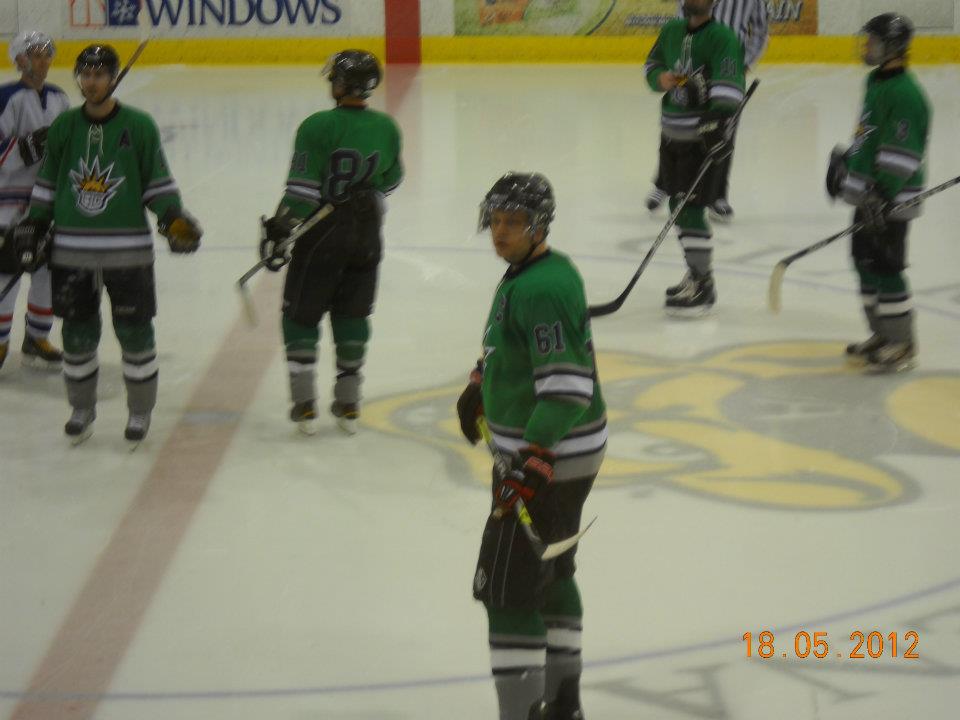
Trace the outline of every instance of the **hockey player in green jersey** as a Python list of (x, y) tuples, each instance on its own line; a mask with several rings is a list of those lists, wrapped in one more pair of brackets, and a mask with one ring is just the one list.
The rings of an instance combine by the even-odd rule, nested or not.
[(725, 120), (735, 112), (744, 95), (744, 50), (734, 31), (712, 18), (713, 0), (683, 0), (684, 17), (671, 20), (664, 25), (646, 61), (645, 70), (647, 81), (652, 90), (663, 93), (661, 121), (660, 180), (669, 196), (671, 212), (677, 205), (681, 194), (688, 192), (710, 149), (722, 143), (724, 153), (717, 154), (714, 164), (679, 215), (676, 223), (688, 270), (682, 281), (666, 290), (666, 310), (670, 315), (697, 316), (707, 313), (716, 302), (716, 291), (712, 271), (712, 235), (704, 210), (717, 199), (718, 183), (717, 166), (733, 148), (726, 140)]
[(598, 473), (607, 442), (606, 416), (593, 355), (591, 328), (582, 279), (569, 257), (550, 249), (546, 241), (555, 206), (552, 189), (545, 177), (536, 173), (507, 173), (494, 184), (480, 207), (480, 228), (490, 230), (495, 250), (510, 266), (498, 286), (483, 333), (483, 356), (456, 405), (462, 431), (473, 444), (481, 438), (475, 421), (484, 415), (498, 450), (513, 463), (505, 477), (494, 470), (492, 513), (484, 529), (474, 581), (474, 596), (486, 606), (492, 667), (502, 720), (582, 720), (580, 697), (582, 606), (575, 578), (574, 549), (543, 563), (519, 528), (512, 506), (522, 497), (543, 542), (553, 542), (577, 533), (583, 504)]
[(54, 311), (62, 320), (66, 390), (72, 413), (64, 429), (76, 444), (89, 437), (96, 414), (98, 365), (97, 352), (101, 334), (100, 300), (105, 288), (110, 299), (114, 329), (120, 344), (129, 415), (124, 437), (132, 441), (142, 440), (148, 431), (157, 393), (158, 371), (153, 323), (156, 307), (153, 240), (144, 209), (149, 208), (158, 218), (158, 230), (166, 237), (173, 253), (190, 253), (198, 249), (201, 232), (195, 221), (183, 210), (177, 186), (167, 166), (156, 124), (148, 114), (118, 102), (113, 96), (120, 60), (110, 45), (90, 45), (78, 55), (73, 72), (85, 101), (81, 107), (63, 112), (49, 127), (45, 157), (32, 192), (29, 214), (13, 231), (18, 258), (27, 272), (50, 260)]
[(924, 162), (930, 122), (930, 105), (915, 76), (907, 70), (907, 56), (914, 29), (908, 18), (891, 12), (872, 18), (863, 28), (862, 60), (876, 69), (868, 75), (859, 125), (851, 148), (834, 150), (828, 171), (827, 190), (832, 197), (841, 196), (856, 207), (854, 222), (864, 224), (852, 237), (852, 255), (858, 276), (865, 315), (872, 334), (869, 339), (847, 346), (846, 355), (851, 364), (865, 365), (870, 372), (891, 372), (913, 368), (916, 354), (911, 295), (904, 271), (907, 265), (907, 240), (909, 220), (920, 214), (919, 206), (898, 214), (889, 214), (890, 207), (915, 197), (925, 188)]
[[(381, 230), (385, 196), (399, 185), (403, 176), (400, 130), (390, 115), (368, 108), (366, 100), (381, 81), (381, 69), (374, 55), (361, 50), (346, 50), (333, 55), (324, 71), (330, 82), (336, 108), (315, 113), (302, 122), (297, 131), (286, 188), (275, 216), (265, 221), (259, 251), (269, 270), (277, 271), (289, 262), (283, 293), (282, 326), (292, 403), (290, 417), (306, 435), (315, 432), (317, 415), (315, 370), (322, 317), (330, 312), (337, 371), (330, 410), (342, 430), (353, 435), (360, 412), (362, 369), (370, 333), (369, 317), (373, 309), (382, 250)], [(329, 205), (333, 212), (296, 240), (291, 252), (285, 240), (301, 222)]]

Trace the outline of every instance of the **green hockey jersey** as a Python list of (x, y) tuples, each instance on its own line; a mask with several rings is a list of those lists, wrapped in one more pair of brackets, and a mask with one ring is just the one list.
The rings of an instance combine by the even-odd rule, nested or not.
[(606, 415), (594, 360), (591, 329), (582, 279), (570, 259), (562, 253), (549, 251), (518, 270), (511, 268), (498, 286), (483, 337), (484, 356), (482, 390), (484, 411), (497, 446), (511, 454), (531, 442), (556, 452), (555, 480), (568, 480), (598, 473), (607, 440)]
[[(675, 140), (690, 141), (699, 139), (696, 128), (705, 113), (732, 114), (744, 97), (745, 78), (743, 46), (732, 29), (713, 19), (691, 31), (685, 18), (675, 18), (665, 24), (646, 60), (645, 71), (648, 84), (655, 91), (660, 92), (659, 79), (664, 72), (672, 72), (679, 78), (680, 84), (662, 96), (661, 125), (664, 136)], [(707, 82), (709, 100), (704, 105), (695, 105), (687, 86), (687, 79), (700, 73)]]
[(81, 107), (64, 112), (50, 125), (45, 157), (32, 192), (29, 217), (53, 220), (55, 228), (51, 262), (58, 265), (91, 268), (111, 268), (147, 265), (153, 262), (153, 240), (144, 207), (161, 217), (169, 208), (181, 208), (180, 192), (169, 170), (161, 145), (158, 127), (146, 112), (118, 103), (109, 117), (92, 121)]
[(401, 157), (401, 136), (399, 128), (389, 115), (369, 108), (342, 106), (331, 110), (318, 112), (305, 119), (298, 129), (285, 193), (280, 206), (287, 206), (293, 216), (305, 218), (327, 202), (337, 203), (345, 200), (354, 186), (368, 186), (387, 194), (399, 185), (403, 176)]
[[(855, 205), (860, 204), (868, 193), (875, 190), (887, 199), (899, 203), (911, 199), (923, 190), (925, 182), (925, 155), (929, 132), (931, 111), (928, 100), (914, 75), (902, 68), (884, 71), (877, 69), (868, 75), (862, 110), (853, 143), (847, 154), (847, 174), (842, 186), (843, 199)], [(920, 214), (920, 205), (892, 217), (899, 220), (909, 219)]]

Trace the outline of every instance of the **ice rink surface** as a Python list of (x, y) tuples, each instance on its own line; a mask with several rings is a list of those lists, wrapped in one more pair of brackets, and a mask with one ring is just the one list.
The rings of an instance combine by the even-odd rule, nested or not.
[[(69, 414), (60, 377), (20, 367), (22, 289), (9, 358), (0, 378), (0, 717), (116, 720), (482, 720), (496, 717), (483, 609), (471, 599), (471, 578), (487, 505), (487, 454), (459, 440), (453, 405), (480, 347), (488, 304), (504, 267), (475, 229), (478, 204), (493, 181), (506, 170), (539, 170), (554, 183), (559, 208), (549, 241), (577, 261), (593, 303), (618, 295), (666, 220), (643, 210), (658, 146), (658, 98), (646, 89), (640, 66), (432, 66), (392, 70), (372, 104), (395, 114), (405, 134), (406, 181), (390, 200), (360, 434), (343, 437), (327, 416), (313, 439), (298, 435), (290, 423), (278, 319), (281, 276), (264, 274), (253, 282), (261, 324), (247, 327), (232, 283), (255, 261), (259, 217), (273, 212), (282, 191), (296, 125), (311, 112), (331, 106), (319, 68), (135, 67), (117, 95), (155, 115), (186, 204), (207, 231), (199, 254), (176, 258), (158, 241), (160, 398), (149, 437), (133, 454), (122, 437), (126, 413), (117, 342), (105, 324), (96, 430), (85, 446), (70, 448), (61, 431)], [(797, 262), (787, 273), (782, 315), (765, 309), (768, 276), (777, 259), (849, 225), (850, 209), (828, 203), (822, 184), (829, 150), (853, 136), (865, 68), (780, 65), (760, 68), (761, 86), (743, 117), (732, 181), (733, 224), (715, 227), (718, 307), (709, 319), (681, 322), (663, 316), (663, 290), (683, 275), (682, 256), (673, 235), (661, 248), (622, 310), (593, 324), (601, 377), (612, 425), (607, 459), (584, 514), (600, 518), (580, 546), (578, 575), (585, 605), (583, 701), (589, 719), (954, 719), (960, 702), (960, 245), (960, 189), (938, 195), (912, 227), (910, 276), (918, 312), (919, 368), (897, 376), (865, 376), (842, 363), (843, 344), (866, 337), (846, 240)], [(960, 69), (924, 66), (917, 71), (935, 108), (928, 166), (931, 186), (960, 172)], [(328, 403), (334, 363), (326, 328), (319, 372), (322, 407)], [(816, 659), (800, 633), (826, 633), (829, 653)], [(757, 635), (775, 633), (773, 657), (760, 659)], [(77, 100), (70, 76), (51, 74)]]

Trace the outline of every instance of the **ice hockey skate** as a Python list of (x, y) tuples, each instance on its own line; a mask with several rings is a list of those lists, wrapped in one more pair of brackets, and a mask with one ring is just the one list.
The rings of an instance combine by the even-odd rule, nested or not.
[(541, 720), (584, 720), (584, 714), (580, 704), (579, 691), (579, 676), (563, 679), (558, 689), (556, 698), (550, 702), (543, 703)]
[(6, 360), (8, 354), (9, 348), (9, 343), (2, 343), (0, 346), (0, 368), (2, 368)]
[(64, 427), (65, 434), (70, 438), (71, 444), (75, 446), (81, 444), (92, 435), (93, 427), (93, 423), (96, 417), (96, 411), (92, 408), (74, 408), (71, 416)]
[(357, 431), (357, 421), (359, 417), (359, 406), (354, 403), (343, 403), (339, 401), (334, 401), (330, 407), (330, 411), (336, 420), (338, 427), (345, 433), (349, 435), (354, 435)]
[(703, 316), (711, 311), (716, 301), (716, 294), (714, 282), (711, 274), (700, 277), (691, 276), (690, 282), (677, 293), (667, 297), (665, 307), (667, 314), (673, 317), (692, 318)]
[(869, 355), (880, 348), (884, 344), (884, 340), (878, 333), (874, 333), (871, 337), (863, 341), (847, 345), (845, 351), (845, 356), (848, 364), (861, 367), (866, 364)]
[(39, 339), (26, 335), (21, 348), (23, 365), (41, 369), (55, 370), (61, 367), (63, 353), (50, 343), (47, 338)]
[(668, 287), (665, 291), (665, 295), (669, 298), (677, 295), (687, 289), (693, 282), (691, 274), (688, 270), (678, 284)]
[(878, 374), (908, 371), (916, 366), (916, 350), (913, 342), (906, 343), (885, 343), (870, 353), (866, 359), (866, 368), (867, 372)]
[(713, 221), (720, 223), (728, 223), (732, 221), (734, 217), (734, 210), (726, 199), (721, 198), (717, 200), (709, 206), (708, 211), (709, 218)]
[(131, 413), (128, 418), (127, 424), (124, 433), (125, 439), (137, 444), (145, 438), (149, 429), (151, 420), (151, 414), (149, 413)]
[(309, 436), (316, 434), (317, 430), (317, 416), (316, 405), (314, 401), (309, 401), (299, 402), (294, 404), (290, 412), (290, 419), (297, 424), (297, 428), (300, 433)]

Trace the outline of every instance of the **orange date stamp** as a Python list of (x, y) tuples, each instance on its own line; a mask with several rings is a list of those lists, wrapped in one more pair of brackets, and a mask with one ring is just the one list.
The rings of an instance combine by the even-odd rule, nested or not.
[(919, 660), (919, 633), (913, 630), (902, 633), (892, 632), (885, 634), (877, 630), (866, 632), (857, 630), (850, 633), (848, 642), (832, 646), (828, 633), (824, 631), (810, 632), (801, 630), (784, 639), (782, 632), (779, 642), (773, 631), (765, 630), (756, 635), (747, 631), (742, 636), (747, 658), (758, 657), (762, 659), (780, 658), (813, 659), (821, 660), (829, 658), (850, 659), (860, 659), (901, 658), (905, 660)]

